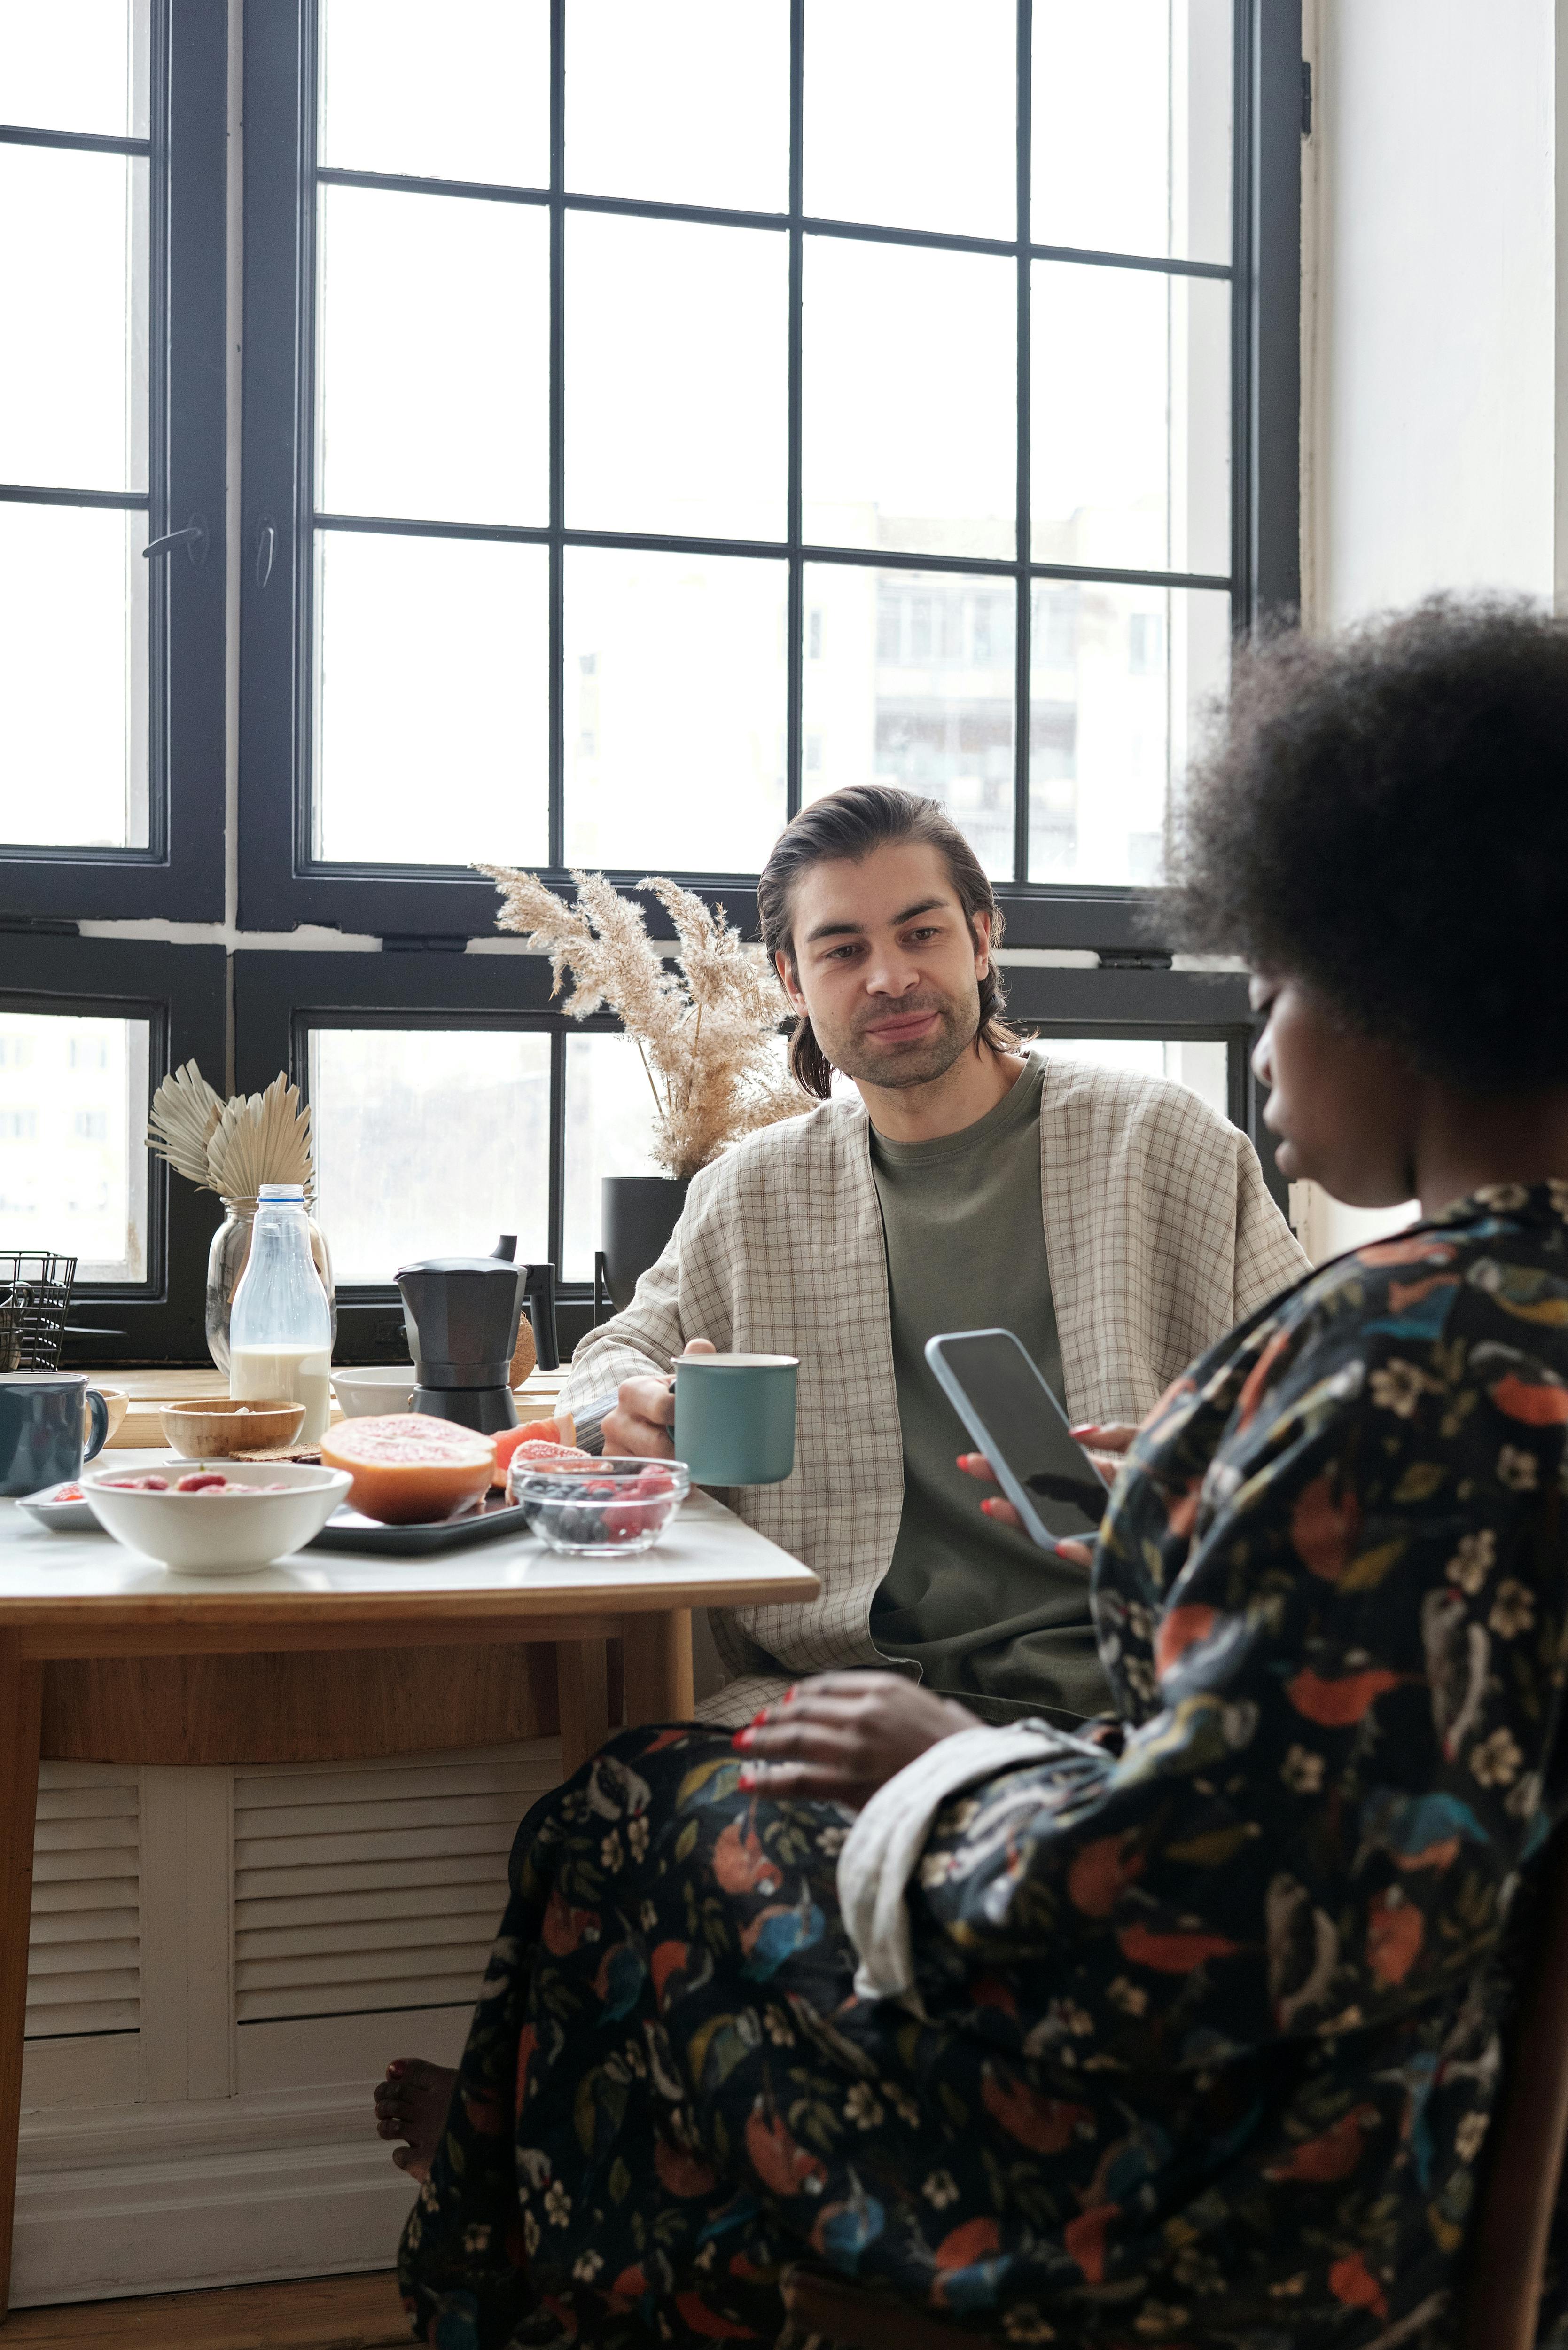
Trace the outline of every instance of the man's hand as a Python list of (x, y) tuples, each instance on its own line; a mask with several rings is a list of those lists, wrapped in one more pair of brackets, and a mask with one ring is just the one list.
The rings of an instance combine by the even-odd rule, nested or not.
[(797, 1684), (734, 1736), (734, 1745), (747, 1758), (739, 1784), (774, 1798), (826, 1798), (858, 1807), (898, 1771), (940, 1740), (979, 1725), (967, 1708), (889, 1672), (851, 1671), (822, 1674)]
[[(1112, 1483), (1137, 1429), (1130, 1424), (1087, 1424), (1073, 1427), (1072, 1435), (1084, 1447), (1108, 1484)], [(992, 1496), (981, 1502), (981, 1510), (994, 1522), (1022, 1528), (1022, 1522), (1014, 1506), (1002, 1496)], [(958, 1465), (964, 1472), (982, 1482), (996, 1483), (995, 1473), (990, 1462), (980, 1453), (959, 1455)], [(1074, 1564), (1088, 1567), (1092, 1563), (1092, 1548), (1085, 1543), (1064, 1538), (1056, 1545), (1062, 1555)]]
[[(673, 1382), (651, 1375), (628, 1379), (620, 1385), (616, 1406), (606, 1415), (602, 1423), (603, 1453), (611, 1457), (673, 1457), (671, 1431), (674, 1417)], [(700, 1338), (690, 1341), (683, 1351), (687, 1356), (716, 1353), (712, 1343)]]

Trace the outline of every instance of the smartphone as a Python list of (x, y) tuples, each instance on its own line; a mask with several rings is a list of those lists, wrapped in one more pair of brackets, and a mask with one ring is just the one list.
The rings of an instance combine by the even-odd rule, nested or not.
[(1066, 1537), (1093, 1541), (1104, 1515), (1107, 1487), (1099, 1469), (1073, 1437), (1065, 1411), (1021, 1341), (1009, 1330), (995, 1328), (934, 1336), (925, 1347), (927, 1362), (1037, 1545), (1051, 1552)]

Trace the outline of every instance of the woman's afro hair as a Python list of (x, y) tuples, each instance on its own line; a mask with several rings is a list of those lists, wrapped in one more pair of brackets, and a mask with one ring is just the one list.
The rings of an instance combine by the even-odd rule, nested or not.
[(1347, 1023), (1401, 1049), (1422, 1073), (1480, 1094), (1516, 1093), (1568, 1080), (1568, 625), (1517, 600), (1438, 598), (1324, 640), (1277, 633), (1241, 653), (1220, 734), (1196, 764), (1172, 828), (1170, 868), (1177, 941), (1189, 949), (1243, 956), (1255, 969), (1306, 983)]

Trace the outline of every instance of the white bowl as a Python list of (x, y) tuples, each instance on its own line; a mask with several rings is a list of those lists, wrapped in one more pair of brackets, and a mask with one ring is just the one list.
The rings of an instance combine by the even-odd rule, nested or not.
[(417, 1381), (412, 1365), (376, 1367), (345, 1371), (332, 1370), (332, 1383), (344, 1415), (350, 1418), (409, 1411)]
[[(347, 1497), (352, 1479), (343, 1471), (286, 1463), (244, 1463), (225, 1460), (202, 1463), (179, 1461), (169, 1463), (171, 1491), (145, 1491), (110, 1485), (109, 1477), (147, 1473), (134, 1471), (108, 1471), (81, 1480), (87, 1503), (99, 1524), (120, 1544), (179, 1573), (225, 1575), (256, 1571), (309, 1543)], [(286, 1489), (242, 1494), (213, 1492), (180, 1493), (172, 1489), (174, 1479), (204, 1467), (221, 1473), (232, 1483)]]

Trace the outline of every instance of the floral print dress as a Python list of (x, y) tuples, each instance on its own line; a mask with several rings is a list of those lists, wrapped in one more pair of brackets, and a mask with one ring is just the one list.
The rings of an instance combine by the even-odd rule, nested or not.
[(857, 1999), (834, 1874), (848, 1815), (834, 1805), (742, 1794), (729, 1742), (694, 1727), (627, 1732), (533, 1814), (527, 1858), (484, 1981), (441, 2146), (403, 2236), (401, 2282), (418, 2334), (444, 2350), (555, 2343), (695, 2345), (778, 2337), (780, 2269), (805, 2258), (1012, 2342), (1143, 2350), (1353, 2350), (1439, 2309), (1476, 2197), (1476, 2168), (1499, 2087), (1510, 1944), (1542, 1843), (1568, 1801), (1559, 1731), (1568, 1609), (1564, 1445), (1568, 1419), (1568, 1185), (1492, 1188), (1306, 1278), (1179, 1378), (1142, 1430), (1103, 1527), (1094, 1572), (1095, 1620), (1119, 1711), (1087, 1745), (1003, 1773), (944, 1807), (909, 1894), (918, 1991), (903, 2002)]

